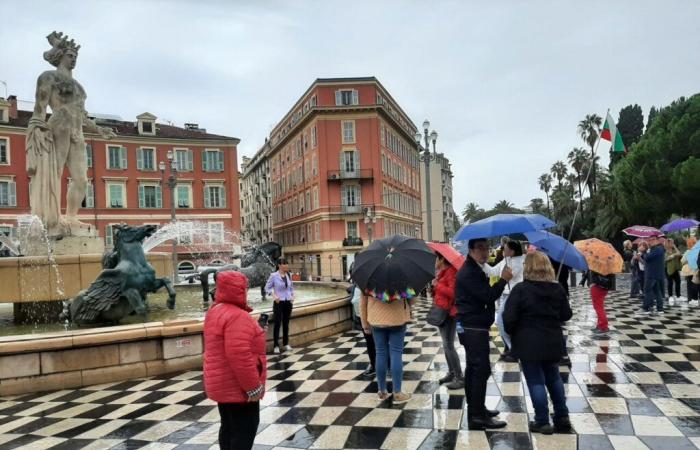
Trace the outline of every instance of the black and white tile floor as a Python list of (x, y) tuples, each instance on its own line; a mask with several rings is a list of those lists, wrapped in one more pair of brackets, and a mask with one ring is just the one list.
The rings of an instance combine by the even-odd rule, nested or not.
[[(666, 315), (640, 319), (634, 316), (640, 304), (622, 292), (611, 293), (607, 304), (612, 332), (609, 337), (592, 335), (590, 330), (595, 318), (586, 289), (573, 290), (574, 318), (568, 326), (568, 344), (573, 365), (563, 373), (575, 433), (546, 436), (528, 434), (527, 421), (533, 409), (517, 364), (497, 363), (499, 339), (492, 346), (494, 375), (488, 386), (487, 406), (500, 410), (509, 427), (495, 431), (468, 431), (465, 422), (463, 391), (449, 391), (437, 382), (447, 368), (438, 333), (423, 321), (429, 304), (423, 301), (417, 309), (417, 324), (411, 327), (406, 342), (404, 382), (405, 390), (413, 393), (413, 399), (403, 406), (376, 399), (376, 384), (359, 377), (367, 362), (365, 344), (357, 332), (349, 332), (319, 341), (288, 354), (270, 357), (268, 391), (261, 405), (261, 423), (255, 445), (260, 449), (312, 448), (317, 449), (363, 448), (402, 449), (529, 449), (700, 449), (700, 309), (688, 309), (687, 303), (666, 308)], [(0, 449), (215, 449), (219, 424), (216, 406), (203, 395), (201, 371), (192, 371), (177, 375), (0, 399)]]

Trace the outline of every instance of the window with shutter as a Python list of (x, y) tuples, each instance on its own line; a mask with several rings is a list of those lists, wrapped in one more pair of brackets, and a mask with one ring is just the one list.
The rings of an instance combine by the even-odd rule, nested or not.
[(106, 225), (105, 230), (105, 245), (109, 246), (113, 246), (114, 244), (113, 227), (110, 223), (110, 225)]
[(93, 167), (93, 149), (91, 144), (86, 144), (86, 157), (87, 165), (88, 169)]
[(137, 148), (137, 170), (143, 170), (144, 166), (143, 161), (143, 154), (144, 150), (141, 148)]
[(343, 143), (355, 143), (355, 121), (342, 121), (342, 139)]
[(357, 90), (353, 90), (352, 93), (352, 105), (359, 105), (359, 93)]
[(190, 208), (190, 186), (177, 186), (177, 206), (180, 208)]
[(338, 90), (336, 90), (335, 93), (335, 103), (337, 106), (342, 105), (342, 91)]
[(121, 147), (120, 156), (121, 156), (120, 167), (122, 169), (126, 169), (127, 167), (127, 148), (125, 147)]
[(111, 183), (113, 184), (108, 184), (109, 208), (121, 208), (125, 207), (124, 194), (123, 184)]
[(5, 165), (9, 165), (10, 163), (9, 146), (9, 140), (6, 138), (0, 138), (0, 164)]
[(91, 182), (87, 184), (87, 189), (85, 201), (85, 207), (90, 208), (94, 208), (95, 204), (94, 203), (94, 186)]

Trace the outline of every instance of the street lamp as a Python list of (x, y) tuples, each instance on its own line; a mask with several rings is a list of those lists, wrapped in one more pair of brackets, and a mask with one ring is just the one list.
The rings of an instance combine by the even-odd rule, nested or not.
[[(423, 123), (423, 129), (424, 133), (417, 132), (415, 136), (419, 151), (419, 160), (425, 163), (426, 195), (427, 236), (425, 241), (432, 241), (432, 219), (430, 173), (430, 162), (436, 159), (435, 147), (438, 135), (435, 130), (429, 133), (430, 127), (430, 122), (426, 119)], [(421, 146), (421, 140), (423, 137), (425, 141), (425, 147)], [(433, 145), (433, 152), (430, 151), (430, 144), (431, 140)]]
[(376, 222), (376, 217), (373, 212), (370, 208), (364, 208), (364, 223), (365, 223), (368, 235), (369, 243), (370, 245), (372, 242), (373, 230), (373, 226)]
[[(173, 150), (170, 150), (166, 153), (170, 168), (170, 172), (166, 182), (170, 192), (171, 208), (171, 223), (176, 224), (176, 210), (175, 189), (177, 185), (177, 162), (174, 158)], [(178, 268), (177, 245), (179, 235), (172, 240), (172, 259), (173, 279), (173, 283), (177, 283)], [(165, 175), (166, 163), (160, 160), (159, 167), (163, 178)]]

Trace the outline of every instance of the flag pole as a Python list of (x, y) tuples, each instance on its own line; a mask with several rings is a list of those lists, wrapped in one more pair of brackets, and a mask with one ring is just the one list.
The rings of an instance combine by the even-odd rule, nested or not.
[[(588, 181), (595, 163), (595, 158), (598, 147), (601, 140), (602, 130), (598, 130), (598, 138), (591, 154), (591, 160), (586, 177), (584, 181), (584, 188), (581, 193), (578, 204), (576, 208), (567, 240), (570, 242), (572, 237), (577, 217), (582, 207), (583, 195), (588, 185)], [(557, 281), (561, 273), (564, 259), (568, 250), (568, 246), (566, 246), (562, 255), (562, 260), (559, 265), (557, 273)], [(610, 111), (609, 107), (606, 111), (606, 121)]]

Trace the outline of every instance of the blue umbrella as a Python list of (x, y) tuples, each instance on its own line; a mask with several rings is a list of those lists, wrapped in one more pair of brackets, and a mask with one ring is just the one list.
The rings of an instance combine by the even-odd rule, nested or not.
[(553, 221), (539, 214), (498, 214), (461, 227), (454, 237), (454, 241), (466, 241), (479, 238), (487, 238), (518, 233), (523, 233), (531, 231), (539, 231), (557, 226)]
[(696, 220), (687, 218), (680, 218), (670, 222), (666, 224), (661, 227), (661, 231), (667, 232), (667, 233), (690, 229), (697, 227), (700, 223)]
[(567, 240), (557, 235), (544, 231), (524, 232), (531, 244), (535, 246), (541, 251), (556, 261), (564, 264), (572, 268), (584, 271), (588, 271), (588, 265), (583, 255)]
[(700, 252), (700, 242), (699, 240), (688, 253), (686, 257), (689, 267), (694, 270), (698, 270), (698, 259)]

